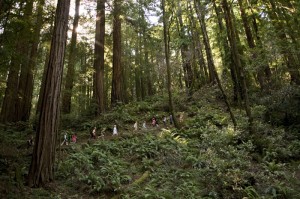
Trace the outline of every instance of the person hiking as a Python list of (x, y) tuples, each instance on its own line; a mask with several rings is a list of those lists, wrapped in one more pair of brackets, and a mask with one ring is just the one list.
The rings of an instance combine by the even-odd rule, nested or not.
[(72, 142), (75, 143), (77, 142), (77, 136), (75, 132), (72, 136)]
[(118, 126), (114, 125), (113, 130), (113, 136), (116, 135), (118, 135), (117, 127)]
[(97, 138), (96, 135), (96, 128), (95, 126), (91, 133), (91, 137), (92, 139), (96, 139)]
[(138, 129), (138, 124), (137, 120), (134, 124), (134, 126), (133, 126), (135, 131), (139, 130)]

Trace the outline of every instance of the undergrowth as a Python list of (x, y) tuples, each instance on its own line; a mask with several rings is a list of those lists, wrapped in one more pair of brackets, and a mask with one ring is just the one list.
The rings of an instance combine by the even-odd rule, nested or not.
[[(243, 110), (233, 109), (239, 126), (234, 130), (223, 102), (213, 96), (219, 91), (211, 92), (200, 91), (192, 96), (192, 100), (175, 95), (177, 111), (176, 115), (185, 114), (184, 120), (180, 122), (181, 129), (176, 129), (170, 125), (154, 127), (148, 125), (147, 129), (140, 129), (133, 132), (133, 122), (138, 121), (146, 121), (149, 125), (153, 116), (157, 117), (159, 121), (165, 116), (169, 114), (166, 105), (166, 97), (147, 99), (146, 101), (119, 106), (95, 119), (81, 118), (76, 119), (73, 115), (65, 116), (63, 131), (72, 131), (65, 127), (77, 130), (80, 143), (62, 147), (62, 155), (57, 165), (55, 187), (51, 189), (33, 189), (24, 197), (50, 198), (171, 198), (234, 199), (238, 198), (257, 199), (279, 199), (300, 198), (300, 169), (299, 165), (300, 151), (300, 141), (296, 130), (289, 131), (285, 126), (274, 126), (272, 122), (265, 121), (268, 110), (272, 110), (273, 120), (275, 109), (262, 103), (252, 106), (256, 133), (250, 134), (247, 129), (247, 119)], [(3, 146), (16, 144), (15, 153), (19, 150), (26, 139), (33, 132), (20, 125), (14, 128), (2, 127), (0, 132), (3, 138), (0, 142)], [(4, 168), (17, 160), (12, 160), (13, 154), (7, 153), (3, 147), (1, 153), (0, 170), (9, 174), (10, 178), (2, 175), (1, 179), (10, 179), (10, 187), (16, 186), (17, 181), (14, 177), (16, 172), (12, 167)], [(107, 129), (104, 139), (88, 140), (89, 131), (94, 126), (103, 129)], [(19, 162), (24, 182), (29, 165), (31, 149), (27, 151)], [(111, 138), (111, 128), (113, 124), (117, 124), (120, 132), (119, 136)], [(23, 186), (22, 191), (30, 189)]]

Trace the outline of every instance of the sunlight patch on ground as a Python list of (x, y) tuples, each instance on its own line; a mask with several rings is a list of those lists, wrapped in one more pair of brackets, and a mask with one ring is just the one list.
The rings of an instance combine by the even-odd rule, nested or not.
[(186, 145), (188, 143), (186, 139), (179, 136), (180, 135), (174, 135), (176, 134), (172, 133), (172, 131), (168, 129), (162, 128), (160, 133), (159, 136), (161, 138), (163, 138), (167, 136), (172, 137), (177, 143)]

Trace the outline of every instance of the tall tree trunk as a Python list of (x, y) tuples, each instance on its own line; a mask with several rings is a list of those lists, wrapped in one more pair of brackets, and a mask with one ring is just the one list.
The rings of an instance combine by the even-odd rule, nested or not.
[(154, 58), (153, 51), (148, 52), (150, 53), (149, 71), (150, 71), (148, 75), (151, 80), (152, 81), (150, 82), (149, 80), (148, 84), (149, 83), (151, 83), (148, 87), (149, 93), (150, 91), (149, 95), (151, 95), (151, 96), (155, 94), (156, 92), (155, 87), (154, 89), (154, 84), (153, 84), (155, 81), (155, 78), (156, 80), (154, 65), (155, 67)]
[(135, 84), (135, 89), (136, 99), (137, 101), (141, 101), (142, 99), (142, 90), (141, 81), (140, 76), (141, 78), (140, 63), (140, 50), (139, 52), (140, 48), (140, 43), (136, 45), (135, 50), (135, 66), (134, 70)]
[[(85, 110), (86, 112), (88, 99), (87, 94), (87, 87), (86, 78), (85, 76), (80, 78), (80, 82), (82, 82), (79, 88), (80, 88), (80, 93), (78, 99), (78, 104), (80, 104), (79, 111), (80, 114), (84, 113)], [(85, 53), (81, 55), (80, 60), (80, 73), (82, 74), (86, 74), (87, 66), (87, 56)]]
[(162, 4), (163, 18), (163, 32), (164, 36), (165, 54), (165, 58), (167, 70), (167, 85), (169, 100), (169, 110), (173, 118), (175, 127), (177, 128), (179, 127), (178, 125), (177, 118), (175, 117), (173, 101), (172, 95), (172, 91), (171, 84), (172, 86), (171, 79), (171, 72), (169, 56), (169, 34), (168, 29), (167, 18), (165, 8), (165, 0), (162, 0)]
[(122, 1), (120, 0), (114, 0), (113, 19), (114, 17), (113, 24), (113, 66), (112, 83), (111, 98), (111, 102), (112, 106), (117, 106), (115, 105), (119, 102), (123, 102), (122, 86), (123, 78), (121, 64), (121, 35), (121, 20), (120, 16), (121, 12), (121, 5)]
[[(44, 94), (45, 90), (45, 84), (48, 67), (48, 63), (50, 58), (50, 49), (46, 48), (44, 55), (45, 54), (44, 58), (45, 57), (46, 57), (44, 65), (43, 74), (40, 87), (38, 101), (36, 107), (36, 111), (35, 115), (38, 116), (35, 118), (39, 118), (40, 110), (41, 112), (42, 102), (42, 98)], [(51, 16), (50, 25), (50, 30), (49, 32), (53, 33), (54, 26), (55, 20), (55, 15), (53, 15)], [(49, 41), (46, 42), (50, 42), (50, 39)]]
[(105, 34), (105, 0), (97, 0), (97, 16), (96, 25), (95, 46), (95, 52), (94, 69), (95, 72), (94, 77), (94, 98), (97, 105), (97, 107), (96, 111), (97, 115), (105, 111), (105, 104), (104, 99), (105, 101), (104, 86), (104, 63), (105, 65), (104, 56)]
[(150, 67), (149, 58), (149, 54), (148, 49), (146, 49), (147, 47), (145, 39), (144, 42), (145, 50), (144, 54), (145, 64), (145, 74), (146, 86), (145, 84), (147, 92), (147, 94), (145, 95), (149, 96), (153, 95), (152, 81), (151, 76), (152, 71), (151, 71)]
[(74, 82), (75, 70), (76, 57), (77, 51), (76, 53), (77, 39), (77, 30), (79, 19), (79, 14), (80, 0), (76, 0), (75, 5), (75, 12), (74, 16), (73, 27), (70, 45), (70, 49), (69, 56), (68, 60), (69, 60), (68, 64), (65, 84), (63, 92), (62, 101), (62, 113), (67, 114), (71, 112), (71, 101), (73, 86)]
[(15, 113), (16, 109), (16, 105), (18, 89), (17, 89), (16, 85), (18, 85), (18, 79), (19, 69), (19, 65), (12, 61), (11, 64), (12, 64), (9, 71), (6, 85), (5, 94), (2, 104), (1, 112), (0, 117), (0, 122), (4, 123), (9, 122), (15, 122), (16, 120)]
[(37, 16), (33, 34), (31, 48), (28, 65), (23, 65), (23, 70), (21, 70), (19, 86), (19, 95), (21, 95), (18, 99), (18, 112), (16, 115), (18, 116), (18, 120), (24, 121), (28, 121), (29, 120), (32, 104), (33, 86), (33, 74), (35, 69), (36, 61), (38, 54), (38, 48), (40, 37), (40, 32), (42, 28), (43, 22), (43, 8), (45, 4), (45, 0), (39, 0), (37, 8)]
[(182, 16), (181, 4), (179, 0), (178, 5), (178, 9), (177, 16), (179, 24), (179, 29), (180, 27), (179, 34), (182, 42), (180, 48), (182, 60), (182, 65), (185, 76), (186, 81), (186, 87), (188, 91), (189, 95), (191, 95), (192, 85), (194, 77), (191, 65), (191, 56), (188, 54), (191, 54), (189, 50), (189, 46), (188, 45), (185, 37), (186, 33), (184, 27)]
[(46, 50), (45, 55), (46, 55), (46, 59), (45, 60), (43, 72), (40, 88), (39, 92), (39, 96), (36, 108), (36, 115), (37, 117), (40, 113), (42, 105), (42, 96), (44, 95), (45, 89), (45, 84), (47, 72), (48, 68), (49, 56), (50, 55), (49, 50)]
[[(195, 51), (195, 59), (198, 60), (199, 69), (200, 75), (200, 80), (199, 84), (202, 85), (203, 85), (208, 82), (209, 76), (207, 71), (207, 67), (205, 61), (205, 59), (203, 53), (203, 47), (201, 41), (200, 43), (200, 38), (201, 38), (195, 24), (196, 24), (196, 21), (193, 15), (189, 15), (191, 24), (191, 29), (192, 35)], [(193, 13), (193, 10), (189, 1), (189, 12)]]
[(213, 4), (215, 12), (216, 12), (219, 30), (219, 39), (221, 47), (221, 51), (225, 52), (223, 54), (222, 61), (225, 66), (225, 70), (229, 69), (233, 85), (233, 100), (239, 104), (240, 104), (240, 94), (239, 92), (241, 87), (238, 80), (237, 70), (235, 69), (234, 62), (232, 56), (230, 52), (230, 49), (225, 31), (226, 31), (222, 21), (222, 16), (221, 9), (218, 5), (217, 7), (215, 0), (213, 0)]
[(68, 20), (70, 4), (70, 0), (58, 0), (56, 12), (55, 26), (52, 38), (49, 62), (45, 82), (45, 91), (42, 97), (42, 104), (37, 131), (33, 154), (28, 176), (28, 182), (29, 186), (38, 187), (54, 180), (54, 170), (55, 156), (56, 142), (59, 119), (59, 102), (61, 90), (61, 85), (63, 73), (63, 65), (66, 42), (67, 40)]
[(31, 23), (29, 19), (32, 14), (33, 6), (33, 0), (29, 0), (25, 6), (24, 11), (24, 16), (17, 16), (22, 22), (22, 27), (20, 27), (20, 31), (17, 33), (17, 37), (15, 50), (13, 53), (10, 65), (9, 73), (7, 81), (7, 85), (1, 111), (0, 118), (0, 122), (15, 122), (19, 120), (18, 114), (20, 112), (18, 104), (19, 98), (23, 99), (24, 94), (22, 89), (19, 97), (19, 73), (22, 65), (22, 69), (21, 73), (22, 75), (22, 79), (25, 79), (24, 75), (28, 69), (28, 54), (29, 56), (28, 50), (29, 46), (30, 34)]
[(245, 103), (245, 109), (248, 119), (249, 126), (249, 130), (250, 132), (254, 132), (253, 127), (253, 120), (249, 101), (247, 88), (245, 78), (244, 70), (241, 63), (239, 51), (237, 44), (237, 41), (236, 32), (234, 29), (234, 27), (231, 16), (231, 13), (227, 0), (222, 0), (222, 4), (224, 11), (226, 23), (228, 31), (228, 36), (231, 49), (234, 61), (236, 66), (239, 68), (240, 76), (239, 76), (243, 92)]
[(207, 62), (209, 71), (209, 80), (210, 82), (214, 82), (216, 79), (215, 75), (213, 71), (214, 66), (214, 62), (212, 54), (212, 52), (208, 35), (205, 21), (205, 16), (204, 11), (205, 13), (205, 8), (202, 6), (200, 1), (194, 0), (195, 9), (197, 14), (198, 19), (200, 24), (203, 37), (203, 40), (205, 48), (207, 58)]
[[(22, 47), (21, 46), (21, 51), (19, 52), (21, 64), (21, 70), (18, 84), (18, 97), (16, 103), (16, 110), (15, 114), (16, 118), (16, 121), (21, 121), (21, 120), (25, 121), (29, 119), (29, 114), (30, 110), (31, 106), (31, 98), (29, 102), (30, 103), (26, 102), (28, 97), (30, 98), (32, 97), (31, 96), (27, 96), (31, 94), (33, 89), (33, 85), (34, 84), (29, 81), (33, 81), (32, 71), (30, 71), (31, 69), (29, 64), (31, 56), (30, 52), (34, 49), (32, 47), (33, 43), (32, 42), (34, 38), (32, 37), (32, 33), (31, 29), (37, 27), (33, 27), (33, 24), (31, 24), (31, 18), (33, 10), (33, 1), (31, 0), (26, 4), (25, 10), (24, 17), (23, 19), (25, 24), (21, 34), (22, 36), (18, 42), (20, 42)], [(29, 111), (25, 113), (24, 111)], [(25, 106), (28, 105), (28, 107)]]

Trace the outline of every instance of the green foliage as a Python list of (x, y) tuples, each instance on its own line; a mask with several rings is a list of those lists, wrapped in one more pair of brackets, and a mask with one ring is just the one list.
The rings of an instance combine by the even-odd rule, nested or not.
[[(76, 191), (74, 198), (84, 197), (151, 198), (205, 198), (209, 199), (234, 198), (297, 198), (299, 182), (297, 176), (299, 171), (298, 164), (300, 143), (295, 133), (289, 133), (285, 128), (275, 127), (261, 120), (269, 108), (262, 104), (253, 106), (252, 110), (255, 121), (255, 134), (250, 134), (247, 130), (247, 118), (242, 111), (235, 111), (239, 125), (235, 131), (229, 119), (229, 115), (220, 107), (213, 103), (215, 99), (210, 99), (211, 96), (207, 94), (204, 99), (199, 98), (198, 101), (188, 102), (178, 97), (178, 102), (185, 104), (184, 109), (187, 113), (181, 129), (175, 129), (170, 126), (163, 128), (152, 127), (134, 132), (130, 130), (135, 119), (139, 121), (152, 117), (154, 113), (158, 118), (168, 113), (163, 111), (152, 111), (153, 106), (158, 107), (165, 103), (155, 98), (156, 102), (150, 100), (116, 107), (112, 112), (108, 112), (93, 120), (78, 118), (71, 115), (64, 115), (64, 122), (71, 127), (76, 126), (79, 137), (84, 137), (78, 129), (86, 131), (95, 126), (99, 128), (111, 128), (111, 123), (116, 123), (122, 127), (122, 134), (115, 137), (106, 134), (104, 140), (100, 139), (91, 141), (80, 139), (80, 143), (63, 147), (63, 158), (58, 166), (56, 183), (68, 192)], [(24, 132), (31, 132), (27, 128), (21, 132), (22, 128), (2, 126), (3, 136), (6, 144), (21, 143), (21, 141), (16, 141), (21, 134), (25, 136)], [(31, 194), (36, 197), (63, 198), (67, 196), (62, 193), (58, 194), (38, 191)], [(6, 161), (1, 161), (2, 166), (7, 165)], [(0, 168), (4, 173), (9, 169)], [(65, 129), (61, 132), (70, 132)], [(2, 139), (0, 144), (5, 144)], [(12, 186), (17, 183), (13, 181)]]
[[(75, 128), (77, 131), (86, 130), (89, 125), (85, 123), (89, 123), (90, 119), (89, 117), (79, 116), (77, 116), (73, 114), (64, 114), (66, 115), (62, 115), (61, 120), (61, 124), (64, 129), (73, 128)], [(83, 125), (84, 124), (86, 125)]]
[(94, 146), (90, 146), (76, 153), (70, 155), (66, 160), (62, 162), (59, 168), (59, 176), (65, 178), (69, 178), (73, 181), (78, 181), (80, 187), (84, 184), (88, 185), (90, 191), (95, 192), (108, 191), (106, 190), (117, 191), (121, 185), (126, 184), (132, 180), (130, 176), (127, 169), (128, 165), (122, 160), (117, 158), (112, 154), (108, 151), (104, 151)]
[(299, 102), (300, 96), (300, 90), (299, 86), (288, 85), (274, 92), (270, 95), (266, 97), (262, 98), (261, 102), (266, 108), (266, 117), (267, 121), (273, 123), (271, 124), (280, 125), (298, 125), (300, 122), (300, 106)]

